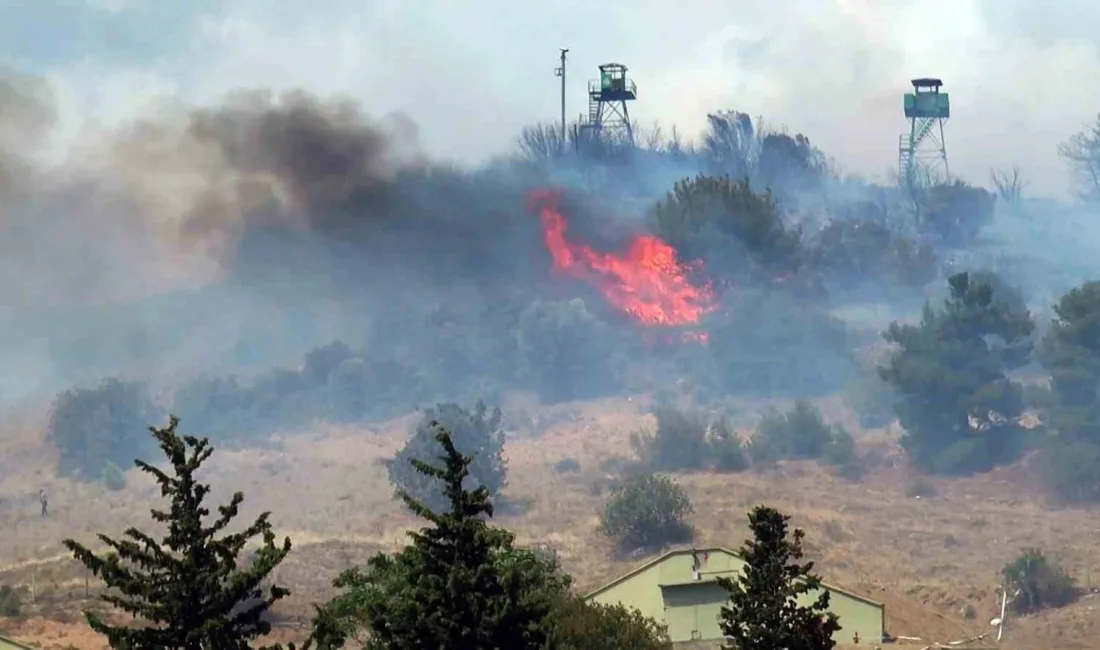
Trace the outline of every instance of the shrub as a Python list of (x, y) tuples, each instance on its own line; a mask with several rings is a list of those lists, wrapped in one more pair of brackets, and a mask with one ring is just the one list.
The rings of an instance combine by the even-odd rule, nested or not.
[(957, 180), (951, 183), (936, 184), (929, 188), (922, 202), (920, 225), (924, 232), (938, 236), (944, 243), (954, 246), (965, 246), (975, 239), (980, 229), (992, 221), (994, 212), (995, 195), (981, 188), (971, 186), (961, 181)]
[(866, 428), (880, 428), (888, 426), (895, 419), (894, 408), (895, 397), (891, 386), (875, 373), (871, 372), (863, 375), (849, 382), (845, 390), (845, 397), (848, 404), (856, 413), (859, 419), (860, 426)]
[(146, 386), (142, 383), (111, 378), (92, 388), (77, 388), (60, 393), (53, 402), (47, 426), (47, 439), (60, 450), (59, 472), (64, 475), (87, 480), (98, 480), (107, 462), (129, 467), (135, 458), (149, 452), (153, 441), (147, 433), (147, 423), (160, 419), (160, 411), (154, 403)]
[(21, 612), (21, 602), (18, 593), (10, 585), (0, 585), (0, 616), (8, 617), (10, 618), (19, 616)]
[(710, 442), (712, 453), (714, 469), (721, 472), (736, 472), (746, 470), (749, 466), (749, 461), (742, 442), (732, 429), (727, 421), (723, 419), (718, 421), (712, 426)]
[(685, 410), (668, 403), (659, 403), (652, 409), (657, 422), (656, 431), (651, 435), (635, 434), (631, 440), (642, 466), (652, 471), (667, 471), (698, 470), (709, 466), (720, 471), (738, 471), (748, 468), (748, 463), (741, 441), (732, 432), (727, 422), (720, 419), (709, 425), (705, 416), (696, 411)]
[(502, 414), (498, 407), (490, 413), (484, 403), (479, 402), (471, 412), (453, 403), (440, 404), (435, 408), (426, 409), (413, 434), (389, 465), (389, 477), (396, 490), (406, 492), (415, 499), (438, 511), (448, 506), (439, 481), (420, 472), (410, 463), (411, 458), (432, 464), (440, 453), (433, 422), (437, 422), (451, 433), (453, 443), (461, 454), (473, 457), (465, 483), (471, 489), (483, 484), (493, 498), (498, 495), (506, 483), (506, 466), (503, 456), (504, 434), (501, 428)]
[(519, 351), (522, 359), (526, 378), (545, 401), (550, 402), (592, 398), (614, 392), (618, 387), (617, 375), (612, 371), (610, 351), (615, 349), (613, 333), (608, 326), (589, 312), (581, 299), (552, 302), (537, 301), (528, 306), (520, 315), (517, 335)]
[(850, 433), (839, 427), (835, 427), (832, 438), (826, 447), (823, 455), (825, 462), (829, 464), (839, 476), (852, 480), (857, 480), (862, 477), (863, 469), (860, 464), (855, 442)]
[(631, 476), (613, 491), (600, 518), (600, 530), (602, 534), (615, 540), (620, 550), (627, 551), (637, 548), (656, 550), (668, 544), (690, 540), (694, 533), (685, 518), (694, 512), (686, 491), (667, 477), (649, 474)]
[(823, 456), (836, 435), (832, 427), (825, 423), (820, 413), (812, 404), (805, 400), (798, 400), (791, 411), (784, 413), (772, 412), (765, 415), (752, 439), (751, 452), (754, 461), (771, 462), (782, 459), (789, 460), (817, 459)]
[(124, 475), (119, 466), (112, 462), (108, 461), (102, 472), (102, 481), (107, 489), (113, 491), (118, 491), (124, 489), (127, 483)]
[(833, 220), (815, 234), (806, 245), (805, 254), (808, 265), (823, 276), (841, 281), (845, 285), (872, 282), (884, 284), (888, 282), (904, 286), (921, 286), (934, 279), (937, 272), (937, 260), (931, 247), (900, 236), (885, 225), (868, 219), (844, 218)]
[(1068, 502), (1082, 503), (1100, 501), (1100, 445), (1083, 441), (1064, 441), (1058, 440), (1040, 453), (1038, 466), (1039, 474), (1045, 485), (1061, 498)]
[(800, 241), (798, 232), (788, 229), (784, 223), (775, 198), (769, 193), (755, 193), (747, 180), (732, 180), (729, 176), (715, 177), (700, 175), (694, 178), (679, 181), (663, 200), (656, 205), (651, 216), (655, 234), (674, 247), (683, 260), (703, 260), (709, 273), (721, 279), (775, 277), (791, 270), (799, 254)]
[(1016, 612), (1024, 614), (1046, 609), (1064, 606), (1077, 600), (1079, 593), (1074, 580), (1059, 566), (1048, 558), (1038, 548), (1027, 548), (1012, 562), (1004, 566), (1001, 573), (1009, 594), (1016, 594), (1010, 602)]
[(579, 597), (570, 595), (562, 600), (552, 615), (551, 647), (557, 650), (600, 650), (619, 649), (642, 650), (671, 650), (673, 646), (667, 632), (667, 626), (641, 614), (638, 610), (626, 607), (620, 604), (610, 605), (588, 602)]
[(580, 464), (575, 458), (563, 458), (553, 465), (556, 473), (560, 474), (578, 472), (581, 468)]
[(658, 405), (653, 410), (657, 425), (656, 430), (652, 435), (635, 435), (631, 440), (642, 462), (651, 469), (658, 471), (673, 471), (698, 469), (703, 468), (708, 458), (707, 423), (701, 414), (668, 405)]
[(851, 342), (846, 325), (819, 306), (782, 291), (761, 289), (744, 289), (723, 300), (725, 308), (705, 317), (703, 323), (709, 336), (708, 347), (717, 381), (725, 391), (739, 394), (797, 396), (831, 393), (843, 387), (857, 368), (850, 350)]

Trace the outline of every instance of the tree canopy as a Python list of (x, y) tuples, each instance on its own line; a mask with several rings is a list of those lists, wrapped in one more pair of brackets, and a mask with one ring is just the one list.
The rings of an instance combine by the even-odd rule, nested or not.
[[(726, 639), (725, 650), (829, 650), (835, 646), (832, 636), (840, 629), (837, 617), (829, 611), (830, 593), (822, 588), (820, 577), (813, 573), (813, 562), (801, 563), (803, 530), (793, 530), (793, 539), (788, 539), (788, 517), (770, 507), (758, 506), (749, 513), (749, 524), (754, 538), (745, 542), (739, 552), (745, 564), (742, 574), (735, 579), (720, 577), (717, 582), (730, 593), (730, 600), (720, 611), (720, 627)], [(800, 596), (820, 592), (810, 605), (799, 605)]]
[(1026, 431), (1018, 424), (1024, 405), (1020, 388), (1006, 373), (1028, 362), (1034, 324), (1023, 302), (1008, 290), (995, 291), (995, 275), (963, 273), (948, 278), (950, 294), (938, 310), (926, 303), (919, 325), (892, 323), (883, 337), (898, 348), (879, 370), (882, 377), (899, 395), (895, 410), (905, 431), (900, 442), (919, 467), (942, 473), (962, 473), (987, 470), (996, 464), (1014, 459), (1023, 450)]
[[(170, 510), (151, 510), (154, 521), (167, 526), (167, 534), (159, 541), (133, 527), (124, 532), (127, 539), (117, 540), (100, 533), (97, 538), (112, 550), (103, 556), (70, 538), (62, 544), (109, 589), (101, 599), (138, 619), (137, 626), (113, 626), (93, 612), (85, 613), (91, 628), (107, 637), (110, 647), (129, 650), (160, 650), (251, 649), (251, 641), (271, 631), (265, 616), (272, 604), (290, 593), (285, 589), (272, 585), (265, 597), (262, 583), (292, 548), (288, 537), (278, 546), (266, 511), (243, 531), (221, 535), (237, 515), (244, 496), (237, 492), (227, 505), (219, 506), (216, 520), (205, 522), (211, 511), (203, 504), (211, 487), (196, 480), (195, 474), (214, 451), (208, 440), (177, 434), (178, 417), (171, 417), (168, 427), (150, 429), (170, 465), (170, 473), (139, 460), (134, 462), (141, 470), (154, 476), (164, 497), (170, 500)], [(241, 567), (240, 558), (247, 542), (260, 535), (263, 542), (250, 564)]]

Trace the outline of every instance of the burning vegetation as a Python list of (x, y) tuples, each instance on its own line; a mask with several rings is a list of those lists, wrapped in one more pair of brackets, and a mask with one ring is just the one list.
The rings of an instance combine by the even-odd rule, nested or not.
[[(616, 309), (644, 327), (657, 328), (698, 326), (702, 316), (716, 309), (713, 287), (709, 279), (705, 278), (702, 261), (686, 264), (679, 262), (676, 250), (656, 236), (644, 234), (634, 236), (623, 254), (597, 252), (587, 244), (570, 241), (567, 236), (568, 222), (557, 206), (557, 193), (551, 190), (540, 190), (531, 194), (530, 203), (538, 211), (546, 245), (552, 256), (555, 272), (590, 283)], [(706, 333), (688, 333), (705, 342)]]

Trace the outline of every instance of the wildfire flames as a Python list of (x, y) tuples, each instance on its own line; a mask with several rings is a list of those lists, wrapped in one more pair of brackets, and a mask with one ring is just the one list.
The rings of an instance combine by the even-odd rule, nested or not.
[[(537, 210), (542, 224), (545, 243), (552, 256), (555, 271), (586, 282), (595, 287), (613, 307), (646, 327), (681, 327), (697, 324), (703, 315), (715, 309), (713, 288), (709, 282), (693, 283), (689, 277), (701, 270), (701, 264), (680, 264), (674, 248), (653, 235), (636, 235), (623, 254), (597, 252), (587, 245), (569, 241), (566, 236), (568, 222), (557, 207), (557, 194), (551, 190), (538, 190), (530, 195), (531, 209)], [(689, 332), (683, 338), (706, 341), (705, 333)]]

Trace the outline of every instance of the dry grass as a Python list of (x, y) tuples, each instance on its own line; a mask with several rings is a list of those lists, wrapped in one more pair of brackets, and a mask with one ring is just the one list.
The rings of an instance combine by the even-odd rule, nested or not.
[[(983, 629), (996, 612), (994, 593), (998, 569), (1024, 546), (1038, 546), (1064, 563), (1084, 583), (1098, 570), (1091, 550), (1100, 519), (1094, 510), (1051, 508), (1026, 485), (1024, 468), (1005, 469), (979, 478), (934, 482), (935, 494), (918, 499), (908, 495), (913, 481), (890, 432), (859, 432), (852, 417), (836, 399), (820, 403), (827, 416), (857, 432), (861, 447), (873, 469), (861, 484), (837, 479), (813, 463), (790, 463), (766, 473), (680, 475), (676, 478), (690, 491), (696, 510), (693, 520), (701, 544), (737, 547), (747, 534), (744, 511), (763, 501), (793, 515), (795, 525), (806, 529), (809, 553), (827, 579), (886, 603), (890, 632), (946, 642)], [(379, 550), (397, 548), (413, 520), (396, 505), (379, 460), (394, 454), (414, 420), (412, 416), (368, 429), (327, 427), (277, 440), (269, 450), (217, 451), (206, 475), (221, 500), (237, 489), (245, 492), (244, 517), (271, 509), (275, 526), (294, 540), (296, 548), (277, 576), (296, 591), (279, 613), (291, 620), (308, 617), (311, 602), (328, 597), (332, 576)], [(131, 525), (148, 528), (148, 510), (158, 496), (149, 479), (131, 470), (127, 488), (117, 493), (52, 477), (50, 457), (42, 448), (39, 423), (30, 418), (6, 434), (0, 469), (0, 526), (4, 532), (0, 552), (0, 582), (28, 585), (34, 579), (39, 600), (24, 623), (0, 621), (0, 629), (47, 644), (101, 647), (75, 614), (83, 601), (84, 571), (64, 556), (58, 540), (70, 536), (94, 544), (94, 531), (116, 533)], [(606, 497), (593, 491), (608, 459), (629, 455), (629, 433), (652, 424), (637, 399), (601, 401), (539, 409), (528, 400), (512, 404), (510, 422), (518, 429), (508, 443), (509, 497), (524, 507), (523, 514), (498, 517), (524, 543), (541, 542), (553, 545), (582, 588), (593, 588), (636, 564), (611, 560), (610, 545), (597, 534), (598, 514)], [(1091, 599), (1065, 609), (1013, 622), (1006, 648), (1097, 648)], [(35, 494), (41, 486), (51, 495), (51, 516), (39, 518)], [(581, 471), (558, 475), (553, 464), (566, 457), (579, 460)], [(968, 604), (977, 612), (976, 620), (965, 621), (961, 613)], [(743, 413), (759, 409), (760, 403), (738, 405)]]

